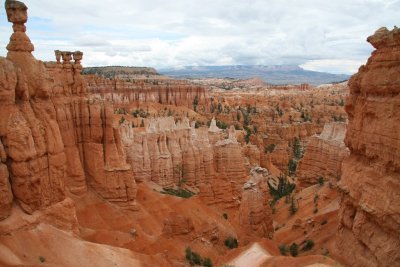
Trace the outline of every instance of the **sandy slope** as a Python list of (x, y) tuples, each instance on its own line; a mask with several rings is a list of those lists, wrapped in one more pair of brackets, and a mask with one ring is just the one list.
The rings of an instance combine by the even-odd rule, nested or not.
[(240, 267), (241, 266), (253, 267), (260, 266), (267, 259), (272, 256), (269, 253), (261, 247), (258, 243), (254, 243), (252, 246), (243, 252), (228, 264), (229, 265)]

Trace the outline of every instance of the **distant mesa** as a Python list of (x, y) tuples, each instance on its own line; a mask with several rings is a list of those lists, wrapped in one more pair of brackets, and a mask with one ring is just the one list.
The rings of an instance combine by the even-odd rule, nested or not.
[(105, 66), (103, 67), (87, 67), (83, 69), (82, 74), (84, 75), (93, 74), (107, 78), (113, 79), (118, 78), (126, 80), (135, 78), (144, 77), (148, 78), (161, 77), (161, 76), (154, 68), (146, 67), (134, 67), (112, 66)]
[(257, 77), (261, 77), (267, 84), (283, 85), (290, 84), (299, 85), (305, 83), (313, 85), (318, 85), (343, 81), (348, 80), (350, 76), (342, 74), (332, 74), (328, 73), (304, 70), (303, 68), (295, 65), (272, 65), (268, 66), (250, 65), (229, 65), (225, 66), (188, 66), (178, 69), (161, 69), (159, 70), (161, 74), (175, 78), (224, 78), (247, 79)]

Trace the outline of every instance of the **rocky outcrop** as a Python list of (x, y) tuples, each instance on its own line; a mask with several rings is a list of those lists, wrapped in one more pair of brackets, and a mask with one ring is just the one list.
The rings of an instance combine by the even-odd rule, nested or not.
[(304, 141), (308, 140), (312, 136), (321, 132), (322, 130), (322, 126), (310, 123), (299, 123), (295, 124), (289, 124), (285, 125), (279, 124), (274, 124), (267, 126), (266, 133), (264, 137), (263, 144), (265, 148), (270, 146), (274, 146), (273, 151), (268, 153), (270, 155), (263, 154), (261, 158), (261, 166), (266, 168), (269, 157), (271, 159), (272, 163), (276, 166), (281, 170), (287, 170), (289, 160), (292, 156), (292, 150), (290, 145), (294, 138), (298, 138)]
[(92, 97), (97, 97), (108, 101), (112, 101), (116, 103), (144, 103), (153, 102), (163, 104), (177, 105), (192, 108), (194, 104), (204, 103), (208, 101), (207, 95), (205, 87), (195, 85), (183, 80), (159, 79), (143, 79), (125, 80), (117, 78), (113, 79), (108, 79), (94, 75), (84, 75), (83, 77), (89, 91), (92, 95)]
[(349, 80), (350, 90), (350, 95), (347, 101), (346, 110), (349, 117), (349, 123), (345, 141), (351, 152), (349, 158), (344, 161), (342, 169), (342, 178), (339, 184), (342, 191), (340, 214), (340, 223), (337, 235), (337, 247), (349, 266), (400, 266), (400, 256), (399, 252), (400, 242), (400, 148), (399, 138), (400, 128), (399, 106), (400, 102), (400, 30), (396, 28), (390, 32), (385, 28), (381, 28), (372, 36), (367, 39), (376, 49), (365, 66), (360, 67), (359, 72)]
[[(244, 164), (242, 148), (236, 139), (234, 127), (230, 129), (227, 138), (223, 138), (224, 133), (212, 123), (209, 130), (204, 127), (196, 129), (195, 124), (189, 125), (189, 120), (185, 118), (176, 124), (173, 117), (165, 117), (161, 118), (152, 118), (144, 131), (139, 128), (132, 128), (130, 123), (126, 122), (122, 123), (120, 127), (121, 135), (128, 161), (131, 165), (137, 182), (152, 181), (164, 187), (170, 187), (184, 184), (198, 188), (200, 197), (207, 203), (229, 207), (238, 206), (241, 193), (241, 188), (246, 176), (246, 169)], [(209, 137), (214, 138), (214, 145)]]
[(185, 235), (189, 234), (195, 230), (193, 223), (191, 219), (185, 216), (179, 214), (175, 212), (171, 212), (164, 220), (163, 234), (167, 235), (168, 236), (181, 235)]
[(243, 148), (244, 152), (244, 156), (246, 157), (246, 166), (249, 170), (253, 167), (258, 166), (260, 166), (261, 162), (261, 154), (259, 149), (256, 145), (248, 144)]
[(260, 167), (256, 167), (251, 170), (249, 180), (244, 184), (243, 189), (242, 197), (239, 210), (239, 222), (243, 229), (244, 229), (251, 235), (255, 235), (261, 237), (268, 237), (272, 238), (273, 232), (273, 223), (271, 210), (268, 204), (269, 194), (267, 179), (268, 173), (266, 169)]
[(196, 130), (193, 125), (189, 126), (189, 120), (185, 119), (181, 122), (175, 123), (174, 117), (167, 117), (163, 118), (151, 119), (147, 127), (144, 132), (140, 129), (132, 128), (128, 122), (121, 125), (120, 129), (128, 161), (131, 165), (138, 182), (147, 181), (152, 181), (164, 187), (170, 187), (174, 185), (185, 184), (192, 186), (196, 186), (207, 181), (214, 174), (212, 148), (208, 141), (207, 134), (203, 129)]
[(298, 183), (299, 187), (307, 187), (318, 183), (318, 178), (323, 177), (324, 181), (330, 181), (333, 185), (340, 179), (341, 173), (341, 164), (345, 157), (348, 156), (349, 152), (344, 143), (344, 138), (346, 131), (346, 124), (342, 123), (330, 123), (325, 125), (323, 131), (319, 136), (316, 135), (312, 137), (307, 145), (304, 156), (299, 163), (297, 170)]
[[(1, 217), (5, 217), (9, 212), (11, 197), (8, 185), (10, 180), (13, 197), (25, 212), (30, 213), (63, 201), (67, 190), (75, 194), (85, 194), (88, 183), (104, 198), (128, 207), (132, 207), (136, 193), (136, 187), (131, 167), (127, 164), (118, 131), (112, 122), (113, 108), (101, 102), (89, 101), (84, 94), (86, 90), (80, 75), (82, 54), (78, 51), (73, 53), (56, 51), (57, 63), (44, 63), (32, 57), (33, 46), (26, 34), (27, 8), (23, 3), (16, 1), (6, 1), (6, 8), (9, 21), (13, 23), (14, 32), (7, 47), (9, 51), (6, 59), (0, 57), (0, 102), (2, 109), (2, 115), (0, 119), (1, 161), (0, 165), (1, 171), (0, 189), (2, 193), (0, 203), (5, 207)], [(59, 62), (62, 55), (63, 63)], [(75, 62), (71, 64), (72, 56)]]
[(213, 195), (214, 195), (214, 204), (220, 204), (226, 207), (238, 207), (242, 190), (242, 186), (246, 178), (246, 171), (244, 163), (242, 148), (235, 138), (231, 134), (231, 138), (225, 139), (217, 142), (214, 146), (214, 163), (216, 174), (216, 178), (211, 182)]
[(13, 195), (12, 194), (11, 187), (9, 181), (9, 173), (6, 165), (5, 164), (7, 157), (2, 144), (0, 140), (0, 220), (6, 218), (10, 215), (12, 206)]

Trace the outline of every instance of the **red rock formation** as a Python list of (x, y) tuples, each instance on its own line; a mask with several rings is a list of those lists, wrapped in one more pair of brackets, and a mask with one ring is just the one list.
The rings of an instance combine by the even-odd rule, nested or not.
[(213, 194), (213, 204), (219, 204), (226, 208), (236, 207), (238, 206), (242, 190), (242, 186), (246, 178), (246, 171), (244, 163), (244, 156), (240, 145), (235, 138), (231, 134), (230, 138), (219, 141), (214, 145), (214, 166), (216, 173), (216, 177), (211, 182), (211, 187)]
[(194, 231), (194, 226), (192, 220), (189, 218), (179, 214), (175, 212), (171, 212), (168, 217), (164, 219), (164, 222), (163, 233), (169, 236), (180, 235), (184, 235), (189, 234)]
[[(0, 101), (2, 108), (2, 115), (0, 121), (0, 138), (5, 150), (1, 149), (2, 161), (7, 164), (7, 168), (1, 163), (1, 186), (2, 194), (1, 205), (8, 206), (11, 198), (8, 187), (8, 171), (14, 197), (24, 211), (29, 213), (62, 201), (65, 197), (65, 187), (73, 193), (82, 194), (86, 192), (87, 181), (102, 197), (125, 206), (132, 206), (136, 193), (136, 187), (131, 168), (126, 162), (118, 130), (112, 125), (113, 108), (102, 103), (89, 102), (85, 97), (80, 95), (86, 91), (80, 77), (82, 53), (78, 52), (72, 53), (62, 52), (63, 64), (44, 64), (32, 57), (33, 46), (26, 35), (24, 24), (27, 20), (26, 5), (17, 1), (6, 1), (6, 7), (9, 21), (13, 22), (14, 33), (10, 40), (7, 59), (0, 58), (1, 72)], [(9, 214), (9, 208), (5, 208), (2, 218)], [(75, 64), (69, 63), (73, 53)], [(48, 79), (50, 73), (53, 79)]]
[(390, 32), (385, 28), (381, 28), (372, 36), (367, 39), (376, 49), (365, 66), (360, 67), (359, 72), (349, 80), (350, 90), (350, 96), (347, 101), (346, 110), (349, 116), (349, 123), (345, 141), (351, 152), (350, 157), (344, 161), (342, 169), (342, 178), (339, 185), (343, 192), (341, 201), (339, 229), (337, 235), (337, 247), (348, 265), (355, 266), (400, 266), (400, 256), (399, 252), (400, 242), (400, 150), (399, 142), (400, 122), (399, 110), (400, 102), (400, 30), (396, 28)]
[(167, 104), (191, 107), (192, 109), (195, 98), (197, 98), (198, 103), (204, 103), (208, 101), (208, 99), (205, 87), (194, 85), (186, 81), (165, 79), (136, 79), (132, 81), (118, 79), (107, 79), (94, 75), (84, 75), (83, 77), (88, 89), (92, 94), (100, 96), (102, 99), (112, 101), (118, 103), (137, 103), (154, 102), (162, 104)]
[[(322, 131), (322, 126), (317, 125), (310, 123), (300, 123), (296, 124), (292, 124), (286, 125), (276, 124), (267, 126), (266, 133), (268, 135), (264, 136), (263, 144), (264, 142), (264, 147), (268, 147), (270, 145), (275, 145), (275, 149), (271, 154), (272, 163), (276, 166), (281, 170), (287, 170), (288, 163), (290, 158), (291, 158), (292, 150), (289, 146), (290, 142), (296, 137), (302, 140), (306, 139), (309, 137)], [(261, 166), (266, 168), (267, 164), (267, 159), (265, 153), (261, 159)]]
[(299, 187), (307, 187), (314, 184), (317, 184), (319, 177), (323, 177), (325, 181), (330, 180), (334, 185), (340, 179), (341, 171), (341, 165), (344, 158), (348, 156), (349, 152), (344, 143), (344, 138), (346, 131), (346, 124), (342, 123), (332, 123), (328, 124), (325, 124), (324, 129), (319, 136), (313, 136), (307, 145), (304, 156), (299, 163), (296, 176), (298, 177)]
[(241, 202), (239, 212), (239, 221), (241, 226), (251, 235), (255, 235), (261, 237), (272, 237), (274, 229), (273, 228), (272, 214), (271, 209), (268, 204), (269, 192), (267, 181), (268, 171), (265, 169), (260, 167), (256, 167), (251, 170), (249, 180), (244, 184)]
[(6, 165), (5, 164), (7, 157), (2, 144), (0, 140), (0, 220), (6, 218), (10, 215), (11, 211), (13, 197), (10, 184), (9, 181), (9, 173)]
[[(224, 134), (212, 123), (210, 129), (204, 128), (195, 129), (194, 123), (190, 128), (188, 118), (176, 124), (172, 116), (163, 118), (151, 119), (145, 132), (131, 127), (130, 123), (121, 123), (120, 130), (125, 150), (130, 164), (135, 173), (136, 182), (152, 181), (164, 187), (185, 184), (189, 186), (196, 187), (200, 190), (199, 195), (209, 204), (220, 204), (224, 207), (238, 206), (241, 193), (241, 188), (246, 176), (246, 172), (241, 145), (237, 142), (233, 127), (230, 131), (228, 139), (220, 139)], [(213, 145), (209, 138), (218, 137)]]

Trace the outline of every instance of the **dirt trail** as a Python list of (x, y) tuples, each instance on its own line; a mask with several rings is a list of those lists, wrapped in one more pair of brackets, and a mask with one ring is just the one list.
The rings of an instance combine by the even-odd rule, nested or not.
[(268, 259), (272, 256), (263, 248), (258, 243), (254, 243), (252, 246), (243, 252), (238, 256), (230, 262), (229, 261), (228, 265), (238, 267), (258, 267)]

